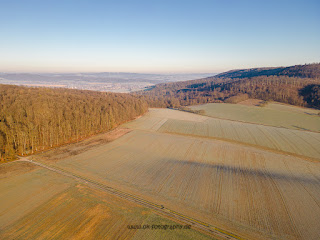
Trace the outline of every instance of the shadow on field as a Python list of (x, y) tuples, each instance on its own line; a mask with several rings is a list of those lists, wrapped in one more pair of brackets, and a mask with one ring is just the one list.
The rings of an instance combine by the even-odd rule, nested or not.
[(294, 125), (291, 126), (293, 127), (300, 130), (310, 131), (310, 130), (305, 128)]
[[(220, 172), (224, 174), (237, 174), (242, 175), (253, 178), (255, 177), (262, 178), (266, 180), (268, 180), (268, 178), (272, 178), (276, 180), (287, 181), (295, 181), (308, 184), (315, 184), (320, 185), (320, 178), (304, 176), (302, 176), (291, 174), (286, 174), (273, 171), (254, 169), (245, 168), (239, 167), (228, 166), (220, 164), (213, 164), (197, 162), (188, 161), (180, 160), (169, 160), (169, 162), (183, 166), (187, 165), (191, 165), (195, 167), (196, 168), (203, 168), (207, 169), (209, 168), (214, 169), (218, 172)], [(201, 174), (201, 172), (198, 173)]]

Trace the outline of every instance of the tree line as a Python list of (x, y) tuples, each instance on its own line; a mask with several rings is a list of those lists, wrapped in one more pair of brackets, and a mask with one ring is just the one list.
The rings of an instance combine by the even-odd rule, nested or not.
[(173, 107), (178, 108), (184, 106), (208, 103), (223, 102), (231, 102), (235, 100), (235, 95), (239, 99), (245, 97), (261, 99), (267, 101), (271, 100), (291, 104), (291, 105), (320, 108), (319, 88), (320, 84), (320, 78), (306, 78), (282, 76), (261, 76), (246, 78), (235, 78), (211, 77), (203, 79), (172, 83), (161, 84), (155, 85), (150, 91), (142, 91), (138, 93), (141, 97), (147, 101), (151, 107)]
[(294, 65), (296, 66), (282, 67), (260, 68), (245, 69), (233, 70), (216, 75), (216, 77), (231, 78), (247, 78), (261, 76), (286, 76), (290, 77), (311, 78), (320, 78), (320, 63), (312, 63), (314, 64)]
[(107, 93), (66, 89), (35, 88), (7, 85), (0, 85), (0, 160), (13, 159), (17, 155), (26, 155), (85, 138), (91, 135), (109, 130), (146, 112), (148, 107), (144, 100), (128, 94), (112, 93)]

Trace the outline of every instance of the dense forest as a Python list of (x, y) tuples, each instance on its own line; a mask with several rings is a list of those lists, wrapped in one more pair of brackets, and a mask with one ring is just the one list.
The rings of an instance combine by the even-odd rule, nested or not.
[(0, 85), (0, 159), (11, 159), (18, 155), (23, 155), (30, 154), (67, 143), (76, 141), (94, 134), (109, 130), (124, 122), (131, 120), (147, 111), (147, 104), (142, 100), (128, 94), (123, 94), (107, 93), (66, 89), (32, 88), (18, 86), (4, 85)]
[(237, 72), (236, 76), (231, 72), (217, 75), (217, 76), (203, 79), (180, 82), (155, 85), (151, 90), (138, 92), (142, 98), (148, 101), (149, 105), (153, 107), (176, 107), (214, 102), (231, 102), (235, 100), (236, 95), (238, 100), (245, 96), (252, 98), (256, 98), (268, 101), (271, 100), (299, 106), (304, 106), (316, 108), (320, 108), (320, 77), (301, 77), (304, 76), (320, 76), (320, 64), (312, 64), (308, 65), (303, 65), (288, 67), (287, 70), (273, 68), (273, 71), (286, 73), (292, 76), (287, 76), (280, 74), (272, 75), (266, 74), (261, 69), (259, 76), (249, 77), (242, 77), (244, 76), (253, 75), (259, 70), (255, 69), (243, 70), (243, 75)]

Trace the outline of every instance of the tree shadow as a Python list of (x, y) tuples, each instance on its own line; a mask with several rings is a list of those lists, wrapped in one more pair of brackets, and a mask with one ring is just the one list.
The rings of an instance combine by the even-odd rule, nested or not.
[(294, 125), (291, 126), (293, 127), (300, 130), (310, 131), (310, 130), (305, 128)]
[(310, 84), (306, 86), (299, 90), (299, 95), (303, 97), (304, 101), (308, 103), (309, 106), (315, 108), (320, 109), (320, 85), (314, 84)]
[(316, 116), (318, 114), (313, 113), (303, 112), (308, 115)]
[(319, 177), (297, 175), (293, 174), (287, 174), (273, 171), (271, 172), (267, 170), (266, 171), (262, 170), (245, 168), (241, 167), (237, 167), (229, 166), (221, 164), (213, 164), (198, 162), (189, 161), (181, 160), (169, 160), (171, 163), (183, 166), (184, 165), (191, 165), (195, 167), (208, 169), (206, 168), (209, 168), (214, 169), (225, 174), (229, 173), (232, 174), (239, 174), (250, 177), (256, 177), (265, 179), (270, 178), (277, 180), (291, 182), (291, 181), (295, 181), (307, 184), (315, 184), (320, 185), (320, 174), (319, 172)]

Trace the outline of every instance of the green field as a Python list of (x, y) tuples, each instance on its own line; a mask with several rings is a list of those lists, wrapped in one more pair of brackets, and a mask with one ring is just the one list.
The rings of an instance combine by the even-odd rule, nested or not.
[(238, 104), (216, 103), (212, 103), (201, 105), (193, 106), (189, 107), (194, 110), (205, 110), (205, 115), (213, 117), (233, 120), (267, 125), (287, 128), (291, 129), (306, 130), (320, 132), (320, 117), (318, 116), (319, 110), (304, 108), (283, 104), (272, 102), (274, 103), (269, 103), (264, 107), (253, 106), (249, 106)]

